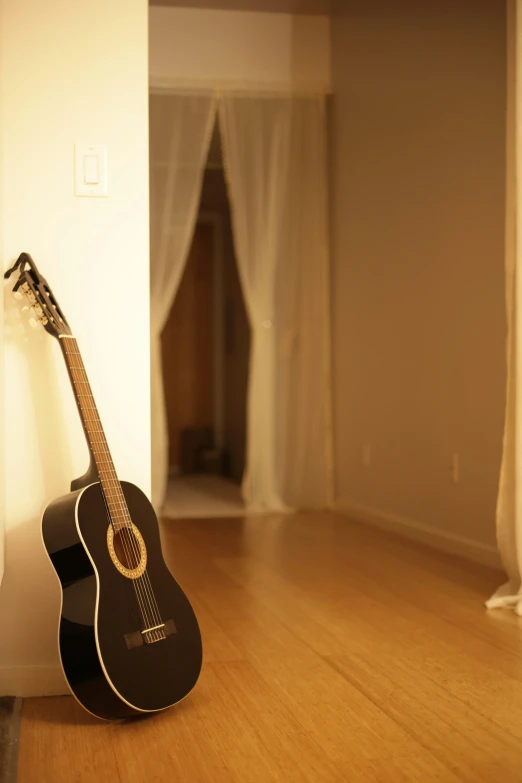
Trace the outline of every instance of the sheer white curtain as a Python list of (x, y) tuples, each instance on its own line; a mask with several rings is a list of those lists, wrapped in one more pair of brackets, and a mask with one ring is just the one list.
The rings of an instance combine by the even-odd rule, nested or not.
[(508, 579), (485, 604), (489, 608), (512, 607), (517, 614), (522, 616), (522, 476), (520, 467), (522, 463), (522, 269), (522, 20), (522, 2), (517, 0), (516, 4), (508, 4), (508, 78), (506, 168), (506, 293), (507, 327), (507, 390), (502, 461), (497, 506), (497, 539), (503, 563)]
[(324, 100), (318, 97), (296, 96), (254, 96), (227, 94), (220, 101), (220, 121), (238, 267), (252, 332), (248, 395), (246, 468), (243, 483), (243, 495), (249, 511), (286, 511), (294, 507), (325, 507), (330, 503), (332, 478), (329, 388), (328, 282), (328, 257), (326, 241), (326, 170)]
[(152, 437), (152, 502), (158, 512), (165, 498), (168, 475), (168, 431), (164, 395), (161, 355), (161, 335), (182, 277), (196, 222), (203, 174), (215, 118), (215, 101), (212, 95), (181, 93), (152, 93), (149, 100), (150, 172), (151, 283), (151, 393)]

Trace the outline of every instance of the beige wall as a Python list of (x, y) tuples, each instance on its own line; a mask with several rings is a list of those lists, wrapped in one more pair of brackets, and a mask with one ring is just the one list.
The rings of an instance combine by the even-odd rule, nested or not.
[[(332, 142), (332, 195), (334, 387), (337, 502), (339, 507), (484, 560), (494, 561), (494, 518), (502, 439), (505, 377), (504, 252), (506, 66), (506, 11), (504, 3), (487, 0), (442, 0), (436, 3), (419, 3), (412, 0), (352, 0), (338, 3), (332, 26), (333, 83)], [(452, 483), (452, 453), (460, 455), (460, 482)], [(370, 466), (363, 465), (363, 445), (371, 446)]]
[(330, 85), (330, 19), (325, 16), (294, 16), (288, 13), (268, 13), (249, 11), (224, 11), (193, 8), (171, 8), (151, 7), (149, 15), (149, 50), (150, 76), (152, 84), (167, 83), (198, 85), (288, 88), (292, 86), (321, 89)]
[[(118, 474), (150, 492), (149, 261), (148, 231), (147, 8), (145, 0), (2, 0), (0, 23), (0, 191), (2, 195), (0, 219), (0, 263), (4, 269), (24, 250), (30, 253), (53, 288), (79, 342)], [(2, 435), (5, 445), (6, 560), (4, 577), (0, 590), (0, 693), (36, 694), (65, 689), (57, 654), (58, 583), (43, 549), (40, 531), (41, 512), (50, 500), (68, 491), (70, 481), (87, 468), (87, 449), (57, 343), (45, 333), (29, 330), (12, 295), (7, 294), (4, 354), (5, 384), (5, 412)], [(107, 144), (109, 193), (107, 199), (74, 197), (74, 142)]]

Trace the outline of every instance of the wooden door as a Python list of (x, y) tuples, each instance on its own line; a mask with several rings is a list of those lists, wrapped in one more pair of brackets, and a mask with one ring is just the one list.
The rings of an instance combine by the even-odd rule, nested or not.
[(213, 307), (213, 227), (208, 225), (198, 224), (195, 233), (183, 277), (162, 336), (162, 359), (170, 445), (169, 460), (171, 469), (179, 466), (179, 453), (180, 433), (183, 428), (213, 427), (213, 354), (212, 331)]

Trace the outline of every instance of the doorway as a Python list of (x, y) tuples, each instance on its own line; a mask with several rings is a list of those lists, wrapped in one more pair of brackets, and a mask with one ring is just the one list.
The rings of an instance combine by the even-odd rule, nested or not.
[(245, 513), (241, 495), (241, 482), (245, 466), (246, 442), (246, 406), (250, 345), (250, 330), (235, 259), (229, 202), (224, 174), (219, 130), (216, 123), (204, 173), (197, 222), (182, 279), (162, 335), (162, 358), (169, 439), (169, 482), (163, 514), (168, 517), (209, 517), (240, 516)]

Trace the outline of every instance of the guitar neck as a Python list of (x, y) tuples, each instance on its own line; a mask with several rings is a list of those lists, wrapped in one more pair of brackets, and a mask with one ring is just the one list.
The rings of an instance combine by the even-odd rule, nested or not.
[(130, 518), (127, 506), (120, 483), (118, 479), (108, 445), (76, 339), (71, 336), (64, 336), (59, 339), (78, 407), (89, 449), (95, 465), (112, 522), (115, 529), (120, 529), (129, 523)]

